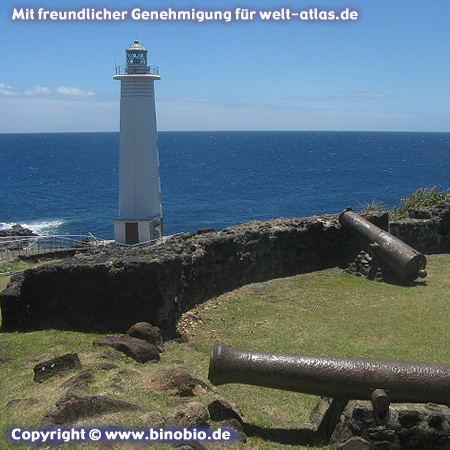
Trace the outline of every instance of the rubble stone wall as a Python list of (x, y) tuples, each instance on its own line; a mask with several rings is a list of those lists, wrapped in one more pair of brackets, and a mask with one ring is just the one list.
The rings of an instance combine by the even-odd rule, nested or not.
[(450, 204), (442, 204), (434, 207), (415, 209), (410, 209), (409, 214), (410, 218), (401, 220), (391, 221), (389, 228), (392, 234), (420, 252), (427, 254), (440, 253), (446, 253), (450, 252)]
[[(97, 249), (90, 254), (77, 255), (61, 262), (28, 270), (0, 294), (3, 330), (18, 330), (52, 328), (85, 331), (122, 332), (137, 322), (145, 321), (160, 327), (166, 335), (174, 334), (177, 321), (183, 312), (208, 299), (246, 284), (338, 266), (345, 267), (361, 249), (361, 241), (350, 232), (340, 226), (337, 215), (292, 219), (275, 219), (267, 221), (243, 223), (220, 231), (201, 234), (190, 233), (165, 239), (156, 245), (146, 248), (123, 249), (112, 246)], [(385, 230), (388, 225), (387, 213), (378, 213), (367, 218)], [(392, 231), (410, 237), (403, 223)], [(444, 242), (448, 237), (445, 231), (438, 231), (437, 241)], [(430, 246), (435, 253), (439, 243), (433, 242)]]

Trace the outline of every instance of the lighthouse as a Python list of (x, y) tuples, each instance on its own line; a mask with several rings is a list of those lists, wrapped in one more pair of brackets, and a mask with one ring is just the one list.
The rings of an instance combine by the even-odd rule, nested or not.
[(148, 66), (147, 61), (148, 50), (136, 39), (126, 50), (126, 66), (116, 66), (116, 74), (113, 78), (121, 81), (120, 114), (119, 200), (119, 216), (114, 222), (115, 243), (120, 244), (136, 244), (148, 242), (162, 237), (163, 233), (159, 161), (154, 88), (154, 81), (161, 78), (158, 74), (158, 68)]

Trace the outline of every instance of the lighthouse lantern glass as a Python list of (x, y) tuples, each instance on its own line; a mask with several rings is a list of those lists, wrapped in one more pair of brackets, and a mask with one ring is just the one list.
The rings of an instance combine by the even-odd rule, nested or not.
[(147, 65), (147, 52), (145, 51), (127, 51), (127, 65)]

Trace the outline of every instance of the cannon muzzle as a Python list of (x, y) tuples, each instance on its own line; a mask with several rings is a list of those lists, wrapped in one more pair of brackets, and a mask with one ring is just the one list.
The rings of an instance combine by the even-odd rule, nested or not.
[(419, 277), (424, 279), (427, 275), (426, 268), (426, 259), (424, 255), (406, 244), (388, 232), (383, 230), (365, 219), (351, 210), (351, 208), (348, 208), (339, 215), (339, 220), (342, 225), (355, 231), (370, 247), (373, 252), (377, 256), (405, 280), (410, 281), (414, 280)]
[(239, 350), (218, 342), (212, 349), (209, 370), (209, 380), (215, 385), (230, 383), (241, 383), (334, 398), (351, 399), (369, 399), (375, 390), (382, 389), (387, 392), (391, 401), (398, 402), (413, 402), (426, 403), (430, 402), (450, 405), (450, 365), (445, 364), (401, 361), (348, 357), (331, 357), (247, 351)]

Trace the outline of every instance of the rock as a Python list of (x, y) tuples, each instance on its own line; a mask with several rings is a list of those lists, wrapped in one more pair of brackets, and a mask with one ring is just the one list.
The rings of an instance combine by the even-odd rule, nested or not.
[(352, 437), (344, 443), (340, 444), (337, 448), (339, 450), (371, 450), (372, 446), (371, 446), (370, 442), (367, 441), (359, 437)]
[(374, 255), (370, 253), (371, 251), (369, 247), (367, 252), (362, 250), (344, 271), (360, 277), (364, 277), (370, 280), (383, 281), (391, 283), (401, 284), (402, 281), (400, 276), (395, 273), (388, 265)]
[(216, 399), (208, 404), (208, 409), (211, 419), (215, 421), (230, 420), (236, 420), (240, 423), (243, 423), (243, 421), (239, 414), (235, 411), (230, 403), (225, 400), (221, 399)]
[(190, 444), (181, 446), (176, 448), (175, 450), (205, 450), (205, 447), (201, 444), (197, 442), (198, 443), (191, 442)]
[(93, 381), (95, 377), (90, 371), (86, 370), (81, 372), (78, 374), (72, 377), (60, 385), (60, 388), (67, 390), (66, 395), (70, 394), (73, 395), (86, 395), (90, 389), (88, 383)]
[(75, 395), (79, 396), (88, 395), (90, 392), (90, 386), (85, 382), (81, 381), (68, 388), (66, 392), (66, 396), (71, 396)]
[(390, 224), (390, 232), (397, 237), (420, 252), (428, 254), (437, 253), (448, 253), (450, 250), (450, 203), (445, 203), (431, 207), (412, 209), (408, 209), (409, 219), (394, 220)]
[(384, 450), (446, 450), (450, 448), (450, 410), (446, 405), (399, 403), (392, 403), (386, 416), (375, 415), (371, 401), (351, 400), (347, 404), (329, 442), (331, 450), (375, 449)]
[(60, 385), (61, 388), (67, 389), (80, 382), (92, 382), (95, 378), (93, 374), (93, 373), (88, 370), (85, 370), (73, 376)]
[(94, 346), (109, 346), (124, 353), (139, 362), (144, 363), (151, 360), (159, 360), (160, 358), (158, 348), (154, 345), (144, 340), (135, 338), (125, 334), (118, 334), (116, 335), (111, 335), (95, 339), (93, 343)]
[(31, 230), (24, 227), (20, 224), (16, 224), (11, 227), (12, 228), (6, 229), (4, 229), (0, 230), (0, 237), (22, 237), (35, 236), (39, 236)]
[(313, 430), (319, 438), (325, 442), (328, 442), (341, 418), (343, 410), (347, 404), (347, 400), (343, 399), (335, 399), (327, 397), (322, 397), (320, 400), (310, 413), (309, 420), (307, 423), (307, 428)]
[(174, 450), (205, 450), (205, 448), (202, 444), (198, 443), (193, 443), (193, 442), (188, 445), (183, 445), (179, 447), (178, 447)]
[(92, 396), (86, 397), (73, 395), (64, 397), (57, 402), (56, 407), (51, 410), (44, 418), (42, 422), (43, 427), (52, 425), (59, 426), (66, 426), (85, 419), (123, 411), (145, 411), (145, 409), (137, 405), (124, 401), (102, 396)]
[(231, 419), (220, 423), (220, 428), (223, 429), (230, 429), (234, 431), (235, 433), (234, 439), (238, 441), (239, 442), (247, 442), (247, 437), (243, 429), (242, 423), (235, 419)]
[(166, 426), (173, 426), (177, 427), (186, 428), (197, 426), (206, 425), (206, 423), (210, 417), (207, 407), (201, 403), (193, 401), (188, 403), (182, 407), (177, 411), (166, 418)]
[(237, 420), (235, 419), (229, 419), (231, 420), (224, 421), (220, 423), (220, 427), (223, 428), (230, 428), (236, 431), (243, 431), (243, 424)]
[(169, 401), (168, 405), (171, 407), (179, 407), (180, 405), (184, 405), (192, 401), (192, 399), (188, 397), (173, 397), (169, 399)]
[(197, 235), (202, 235), (208, 233), (214, 233), (216, 232), (215, 228), (209, 227), (201, 227), (203, 228), (198, 228), (197, 233)]
[(110, 360), (116, 359), (116, 356), (113, 350), (111, 349), (107, 349), (102, 353), (101, 357), (105, 359), (112, 359)]
[(106, 363), (107, 362), (103, 363), (99, 363), (97, 367), (102, 370), (110, 370), (119, 368), (120, 367), (116, 365), (111, 363)]
[(163, 339), (159, 328), (150, 324), (146, 322), (139, 322), (134, 325), (127, 330), (126, 334), (132, 337), (144, 340), (156, 346), (160, 352), (164, 352)]
[(125, 391), (125, 389), (123, 387), (116, 383), (112, 383), (111, 385), (110, 383), (110, 387), (114, 389), (115, 390), (120, 393), (124, 393)]
[(142, 416), (141, 421), (142, 419), (142, 425), (147, 428), (152, 428), (156, 429), (163, 428), (165, 423), (165, 420), (161, 413), (160, 413), (156, 411), (151, 411)]
[(50, 360), (37, 364), (34, 368), (34, 382), (42, 382), (47, 379), (53, 376), (63, 374), (69, 371), (81, 368), (81, 363), (76, 352), (70, 354), (66, 354)]
[(140, 375), (140, 372), (134, 369), (133, 369), (126, 367), (118, 370), (118, 373), (126, 376), (131, 377), (135, 376)]
[(146, 361), (144, 364), (148, 366), (156, 364), (158, 364), (158, 360), (148, 360), (150, 361)]
[(175, 360), (177, 359), (171, 361), (171, 363), (175, 365), (183, 365), (186, 363), (182, 360)]
[(24, 399), (14, 399), (7, 402), (6, 406), (8, 407), (12, 407), (20, 404), (22, 408), (27, 406), (31, 406), (41, 402), (41, 400), (36, 398), (26, 398)]
[(114, 450), (114, 445), (110, 442), (98, 442), (96, 445), (97, 450), (98, 449), (105, 450)]
[(193, 396), (193, 391), (196, 385), (194, 378), (186, 371), (180, 368), (164, 368), (152, 372), (142, 378), (142, 385), (144, 389), (148, 389), (154, 392), (166, 392), (172, 395), (189, 396)]

